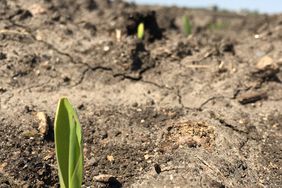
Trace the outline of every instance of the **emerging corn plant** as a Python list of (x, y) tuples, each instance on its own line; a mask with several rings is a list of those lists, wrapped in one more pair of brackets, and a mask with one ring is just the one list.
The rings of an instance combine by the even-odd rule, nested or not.
[(192, 26), (190, 21), (188, 17), (189, 16), (184, 15), (186, 16), (183, 16), (183, 31), (185, 35), (185, 36), (189, 36), (192, 32)]
[(77, 114), (75, 110), (72, 106), (67, 98), (61, 98), (58, 104), (55, 119), (54, 131), (55, 139), (56, 158), (57, 158), (59, 178), (61, 188), (81, 188), (83, 177), (83, 150), (82, 133), (81, 128)]
[(218, 20), (214, 22), (209, 24), (208, 27), (210, 30), (222, 30), (227, 28), (228, 26), (228, 24), (221, 21), (218, 21)]
[(137, 31), (137, 38), (141, 40), (142, 40), (144, 36), (144, 32), (145, 28), (144, 23), (140, 23), (138, 26)]

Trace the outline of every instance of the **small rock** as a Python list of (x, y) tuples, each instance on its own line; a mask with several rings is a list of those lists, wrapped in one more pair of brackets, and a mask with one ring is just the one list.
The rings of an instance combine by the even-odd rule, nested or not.
[(221, 52), (227, 52), (234, 53), (234, 45), (232, 43), (228, 42), (227, 43), (223, 43), (220, 47)]
[(45, 161), (50, 159), (55, 155), (53, 154), (55, 153), (52, 152), (48, 153), (44, 158), (43, 156), (43, 160), (45, 160)]
[(256, 68), (260, 71), (268, 70), (270, 69), (274, 70), (278, 68), (278, 66), (271, 57), (267, 56), (263, 56), (265, 57), (262, 57), (256, 65)]
[(51, 66), (49, 62), (50, 61), (46, 61), (42, 63), (41, 62), (40, 67), (48, 70), (52, 69), (51, 68)]
[(36, 114), (38, 121), (39, 119), (39, 124), (38, 129), (41, 136), (45, 136), (47, 133), (49, 129), (48, 123), (47, 116), (44, 112), (39, 112)]
[(257, 92), (259, 91), (255, 92), (255, 91), (253, 92), (247, 92), (240, 95), (239, 94), (238, 100), (240, 104), (245, 105), (243, 104), (253, 103), (260, 100), (265, 99), (268, 97), (267, 93), (263, 92)]
[(254, 37), (255, 39), (259, 39), (261, 36), (259, 34), (255, 34)]
[(24, 20), (33, 16), (31, 12), (28, 10), (20, 9), (18, 12), (18, 19), (20, 20)]
[(224, 61), (221, 61), (218, 67), (218, 71), (219, 73), (223, 73), (228, 71), (228, 69), (227, 69)]
[(155, 164), (154, 167), (155, 170), (157, 174), (160, 174), (161, 172), (161, 168), (159, 164)]
[(0, 52), (0, 60), (3, 60), (7, 58), (6, 54), (2, 52)]
[(145, 154), (144, 156), (145, 160), (148, 160), (151, 156), (149, 154)]
[(272, 58), (268, 56), (265, 56), (261, 58), (256, 65), (256, 71), (253, 72), (253, 76), (254, 76), (261, 79), (266, 80), (273, 80), (277, 79), (276, 76), (276, 75), (279, 71), (279, 67), (277, 63)]
[(0, 87), (0, 93), (4, 93), (8, 90), (6, 88)]
[(26, 130), (28, 131), (24, 131), (22, 134), (23, 137), (27, 138), (31, 138), (36, 136), (37, 134), (38, 136), (38, 132), (35, 130)]
[(119, 43), (121, 40), (121, 30), (117, 29), (116, 32), (116, 38)]
[(31, 106), (25, 105), (24, 108), (23, 112), (25, 113), (29, 113), (33, 112), (33, 107)]
[(64, 82), (70, 82), (71, 79), (67, 76), (64, 76), (63, 79)]
[[(45, 183), (42, 181), (37, 181), (36, 183), (36, 187), (44, 187)], [(38, 171), (38, 173), (41, 177), (44, 173), (44, 171)]]
[(110, 47), (108, 46), (104, 46), (103, 50), (106, 52), (108, 52), (110, 49)]
[(106, 131), (102, 131), (101, 130), (100, 135), (102, 139), (106, 139), (108, 137), (108, 133)]
[(35, 72), (36, 76), (39, 76), (40, 74), (40, 70), (36, 70)]
[(135, 101), (132, 105), (132, 107), (138, 107), (138, 103), (136, 102)]
[(91, 23), (87, 22), (89, 23), (85, 23), (83, 27), (87, 30), (89, 31), (92, 36), (95, 36), (97, 29), (95, 25)]
[(33, 15), (43, 14), (46, 13), (46, 10), (42, 5), (38, 4), (34, 4), (30, 6), (29, 9), (29, 10), (32, 14)]
[(85, 110), (85, 108), (84, 104), (80, 104), (77, 108), (80, 110)]
[(88, 162), (89, 165), (92, 166), (96, 166), (98, 162), (97, 161), (93, 156)]
[(98, 8), (97, 4), (95, 0), (85, 0), (81, 2), (81, 6), (87, 10), (90, 11), (94, 10)]
[(3, 173), (4, 172), (4, 168), (8, 165), (7, 164), (5, 161), (4, 163), (0, 163), (0, 173)]
[(280, 66), (282, 66), (282, 58), (280, 58), (279, 60), (278, 58), (277, 64)]
[(196, 148), (198, 146), (197, 142), (193, 139), (189, 139), (191, 140), (187, 141), (187, 146), (190, 148)]
[(94, 181), (105, 183), (106, 183), (110, 180), (108, 179), (115, 177), (113, 175), (105, 174), (100, 174), (98, 175), (93, 177)]
[(113, 132), (115, 137), (119, 136), (119, 135), (123, 133), (120, 131), (115, 131)]
[(114, 160), (114, 157), (111, 155), (107, 155), (107, 160), (111, 162), (115, 161)]

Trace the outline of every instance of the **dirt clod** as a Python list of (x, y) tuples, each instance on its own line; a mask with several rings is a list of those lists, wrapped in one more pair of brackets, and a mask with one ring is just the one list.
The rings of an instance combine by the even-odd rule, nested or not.
[(48, 120), (47, 119), (47, 115), (43, 112), (38, 112), (36, 115), (38, 119), (39, 123), (38, 129), (40, 134), (42, 135), (40, 136), (46, 136), (49, 130)]
[(163, 36), (162, 31), (159, 27), (156, 18), (156, 12), (154, 11), (149, 11), (142, 13), (138, 12), (130, 13), (132, 14), (128, 15), (126, 22), (127, 25), (126, 26), (127, 34), (130, 35), (136, 35), (138, 25), (141, 23), (143, 23), (145, 28), (145, 32), (144, 36), (146, 41), (151, 42), (155, 41), (156, 40), (160, 40), (162, 37)]

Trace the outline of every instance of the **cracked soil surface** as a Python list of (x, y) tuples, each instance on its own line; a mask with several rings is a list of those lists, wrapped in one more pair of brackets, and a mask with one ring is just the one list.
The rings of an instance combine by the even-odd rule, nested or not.
[[(0, 187), (59, 187), (54, 149), (53, 128), (54, 115), (57, 103), (61, 96), (67, 96), (78, 110), (84, 134), (84, 143), (85, 163), (83, 187), (132, 187), (136, 188), (151, 187), (159, 188), (164, 187), (282, 187), (282, 15), (269, 16), (250, 13), (239, 14), (212, 10), (198, 10), (169, 7), (138, 6), (120, 1), (88, 0), (0, 0)], [(189, 17), (193, 26), (191, 35), (185, 36), (182, 31), (182, 19), (185, 14)], [(145, 25), (145, 34), (143, 40), (136, 39), (136, 28), (142, 21)]]

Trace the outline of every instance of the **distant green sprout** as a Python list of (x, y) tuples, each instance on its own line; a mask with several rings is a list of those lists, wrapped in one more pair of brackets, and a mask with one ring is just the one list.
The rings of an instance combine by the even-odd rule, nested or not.
[(183, 16), (183, 31), (185, 35), (185, 36), (189, 36), (192, 32), (192, 26), (188, 16), (184, 15), (186, 16)]
[(83, 150), (82, 133), (81, 128), (76, 111), (72, 106), (67, 98), (61, 98), (58, 104), (56, 113), (54, 129), (55, 141), (56, 155), (57, 159), (59, 176), (60, 184), (61, 188), (81, 188), (83, 177)]
[(138, 26), (137, 31), (137, 35), (138, 39), (142, 40), (144, 36), (144, 32), (145, 28), (144, 23), (140, 23)]
[(222, 30), (227, 28), (228, 26), (228, 24), (221, 21), (218, 21), (218, 20), (214, 22), (210, 24), (209, 24), (208, 28), (212, 30)]

